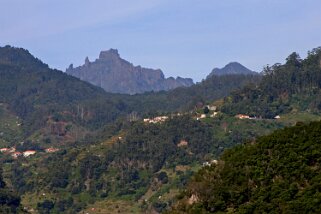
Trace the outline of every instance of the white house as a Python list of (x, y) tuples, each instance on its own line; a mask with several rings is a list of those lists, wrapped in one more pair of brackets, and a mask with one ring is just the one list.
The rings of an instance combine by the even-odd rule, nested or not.
[(24, 152), (23, 151), (23, 156), (26, 157), (31, 156), (29, 155), (33, 155), (37, 152), (33, 150), (28, 150)]
[(10, 155), (14, 158), (17, 158), (22, 155), (20, 152), (14, 152)]
[(0, 152), (5, 153), (3, 152), (8, 152), (9, 150), (9, 148), (2, 148), (1, 147)]

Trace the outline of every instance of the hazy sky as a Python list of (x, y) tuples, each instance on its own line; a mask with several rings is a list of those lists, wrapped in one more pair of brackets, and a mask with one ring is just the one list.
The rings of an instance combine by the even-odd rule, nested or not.
[(238, 61), (253, 70), (261, 71), (264, 65), (283, 61), (293, 51), (299, 52), (301, 56), (305, 57), (307, 51), (321, 45), (321, 0), (134, 0), (4, 0), (0, 0), (1, 9), (0, 18), (0, 46), (11, 45), (25, 48), (46, 63), (51, 67), (63, 70), (71, 63), (77, 66), (83, 63), (87, 55), (91, 61), (97, 58), (100, 51), (112, 48), (118, 49), (121, 56), (135, 65), (162, 69), (166, 76), (176, 76), (191, 77), (197, 81), (201, 80), (215, 67), (222, 67), (230, 61)]

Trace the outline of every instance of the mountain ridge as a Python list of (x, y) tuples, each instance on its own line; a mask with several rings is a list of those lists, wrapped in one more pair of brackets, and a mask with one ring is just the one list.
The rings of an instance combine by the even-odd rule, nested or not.
[(230, 62), (222, 68), (214, 68), (211, 72), (207, 77), (208, 78), (214, 75), (218, 75), (219, 76), (223, 75), (238, 74), (258, 74), (258, 73), (249, 69), (238, 62)]
[(188, 87), (194, 84), (192, 79), (179, 77), (175, 78), (171, 77), (166, 78), (162, 70), (158, 69), (145, 68), (139, 65), (135, 66), (131, 63), (120, 57), (117, 49), (111, 49), (107, 51), (100, 51), (99, 58), (92, 62), (86, 57), (84, 65), (79, 66), (74, 68), (72, 63), (66, 70), (67, 74), (80, 78), (80, 79), (91, 83), (104, 89), (105, 91), (114, 93), (131, 94), (142, 93), (150, 91), (160, 91), (165, 90), (165, 91), (179, 87)]

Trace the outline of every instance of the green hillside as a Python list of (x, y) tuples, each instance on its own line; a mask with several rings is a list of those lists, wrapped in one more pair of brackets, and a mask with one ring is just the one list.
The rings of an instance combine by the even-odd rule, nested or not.
[[(85, 145), (60, 151), (52, 154), (39, 153), (35, 156), (16, 160), (6, 168), (5, 177), (22, 196), (24, 206), (35, 209), (38, 207), (37, 202), (41, 203), (47, 200), (53, 204), (51, 212), (64, 211), (79, 211), (85, 208), (94, 207), (93, 202), (102, 210), (104, 201), (108, 204), (112, 201), (117, 201), (121, 204), (136, 203), (139, 212), (155, 210), (163, 211), (171, 206), (175, 201), (175, 196), (185, 185), (190, 178), (204, 163), (218, 158), (225, 149), (241, 144), (245, 141), (251, 141), (260, 135), (266, 134), (286, 125), (282, 122), (267, 120), (241, 120), (225, 115), (214, 118), (208, 118), (199, 121), (189, 116), (174, 117), (163, 123), (152, 124), (139, 122), (134, 122), (122, 125), (122, 129), (119, 133), (104, 141), (90, 145)], [(66, 201), (73, 201), (68, 205), (60, 205)]]
[(299, 124), (294, 127), (277, 131), (270, 135), (258, 138), (255, 142), (251, 142), (242, 146), (238, 146), (225, 152), (217, 164), (204, 168), (197, 173), (189, 184), (187, 189), (182, 196), (183, 197), (176, 207), (171, 213), (319, 213), (321, 197), (320, 192), (320, 184), (321, 172), (320, 168), (321, 154), (321, 122), (314, 122), (307, 125)]
[(185, 112), (191, 110), (195, 108), (195, 106), (203, 105), (222, 98), (230, 94), (232, 91), (240, 89), (249, 84), (258, 84), (263, 76), (257, 75), (246, 75), (240, 74), (236, 75), (232, 75), (216, 76), (215, 75), (200, 82), (192, 86), (187, 88), (182, 87), (169, 91), (165, 92), (156, 92), (158, 93), (151, 92), (140, 95), (136, 95), (132, 97), (136, 102), (133, 103), (135, 107), (136, 111), (141, 112), (142, 111), (150, 114), (151, 115), (159, 113), (170, 112)]
[[(12, 48), (7, 46), (0, 49), (0, 102), (7, 106), (9, 111), (18, 116), (22, 121), (21, 127), (23, 131), (24, 138), (32, 140), (43, 141), (47, 138), (53, 142), (65, 143), (67, 141), (75, 141), (84, 137), (84, 133), (92, 131), (104, 125), (116, 120), (118, 116), (126, 112), (126, 106), (121, 105), (119, 100), (106, 95), (104, 91), (87, 83), (78, 80), (59, 71), (51, 69), (33, 56), (27, 51), (23, 49)], [(32, 136), (37, 133), (37, 136)]]

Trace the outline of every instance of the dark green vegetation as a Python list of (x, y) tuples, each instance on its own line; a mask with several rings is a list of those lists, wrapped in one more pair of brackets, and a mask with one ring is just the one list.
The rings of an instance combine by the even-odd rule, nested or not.
[(242, 74), (238, 75), (234, 75), (214, 76), (203, 81), (190, 87), (186, 88), (179, 88), (166, 92), (160, 92), (156, 93), (152, 92), (134, 96), (137, 99), (142, 101), (141, 107), (140, 109), (149, 114), (152, 115), (158, 114), (166, 112), (188, 111), (200, 105), (201, 106), (205, 104), (222, 98), (230, 94), (234, 90), (240, 89), (244, 86), (250, 84), (250, 83), (255, 84), (259, 83), (262, 77), (259, 75), (245, 75)]
[[(86, 131), (91, 131), (115, 120), (119, 114), (126, 111), (126, 106), (121, 105), (119, 99), (108, 97), (103, 90), (58, 71), (49, 69), (47, 65), (36, 59), (25, 50), (8, 47), (0, 48), (0, 103), (4, 103), (12, 113), (18, 116), (22, 121), (23, 137), (27, 138), (35, 134), (39, 136), (30, 138), (33, 140), (44, 141), (47, 137), (49, 141), (58, 142), (64, 142), (73, 141), (83, 136)], [(13, 144), (18, 142), (9, 142)]]
[[(79, 211), (89, 203), (107, 198), (120, 198), (130, 200), (138, 200), (142, 198), (149, 188), (159, 189), (162, 185), (169, 189), (170, 185), (182, 188), (184, 183), (190, 175), (182, 171), (172, 179), (168, 177), (166, 170), (173, 169), (179, 165), (189, 165), (203, 161), (205, 155), (213, 153), (218, 145), (214, 145), (212, 129), (207, 125), (187, 117), (172, 120), (160, 125), (136, 123), (131, 125), (126, 131), (126, 135), (111, 141), (89, 147), (83, 147), (61, 151), (51, 155), (45, 155), (31, 159), (18, 159), (7, 172), (8, 179), (19, 193), (28, 197), (35, 194), (40, 194), (34, 197), (41, 197), (44, 192), (48, 196), (42, 201), (50, 201), (53, 205), (51, 209), (56, 212)], [(178, 146), (183, 139), (189, 145)]]
[[(225, 151), (218, 163), (204, 168), (197, 173), (189, 184), (187, 190), (184, 195), (187, 199), (182, 199), (173, 213), (289, 213), (319, 213), (321, 209), (321, 171), (320, 167), (321, 161), (321, 122), (314, 122), (308, 125), (299, 124), (294, 127), (277, 131), (270, 135), (258, 138), (256, 142), (252, 142), (241, 146), (237, 146), (232, 149)], [(196, 199), (193, 203), (188, 204), (188, 198), (194, 195)]]
[(18, 195), (11, 191), (7, 188), (2, 176), (2, 168), (0, 171), (0, 213), (6, 214), (13, 213), (24, 213), (20, 204), (21, 199), (20, 198)]
[(293, 111), (299, 111), (320, 112), (321, 108), (321, 48), (317, 48), (309, 52), (307, 58), (302, 60), (297, 53), (292, 53), (286, 60), (286, 64), (276, 64), (272, 66), (268, 66), (263, 70), (264, 75), (262, 80), (258, 86), (254, 85), (249, 85), (241, 90), (235, 92), (225, 99), (225, 104), (222, 109), (223, 112), (233, 115), (241, 113), (264, 118), (273, 118), (277, 115), (287, 113)]

